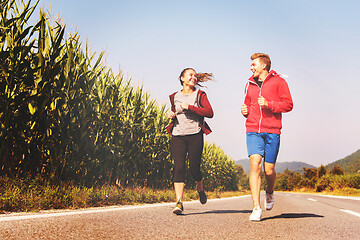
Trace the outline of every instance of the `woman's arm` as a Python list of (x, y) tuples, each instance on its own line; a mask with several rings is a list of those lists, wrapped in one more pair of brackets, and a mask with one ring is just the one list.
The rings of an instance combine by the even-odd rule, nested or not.
[(200, 98), (200, 104), (198, 104), (202, 107), (197, 107), (193, 105), (188, 105), (188, 110), (192, 111), (201, 116), (211, 118), (214, 116), (213, 110), (211, 106), (209, 101), (205, 92), (202, 92)]

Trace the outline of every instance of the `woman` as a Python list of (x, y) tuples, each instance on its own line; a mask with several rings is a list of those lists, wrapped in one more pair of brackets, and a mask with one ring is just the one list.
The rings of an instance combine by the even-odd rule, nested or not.
[(205, 92), (196, 88), (196, 85), (202, 86), (198, 83), (214, 79), (211, 73), (201, 73), (197, 74), (195, 70), (191, 68), (186, 68), (180, 74), (179, 79), (183, 89), (170, 95), (171, 109), (168, 116), (172, 119), (172, 123), (166, 129), (172, 136), (170, 143), (172, 155), (175, 164), (174, 171), (174, 184), (177, 201), (176, 205), (173, 211), (174, 214), (182, 214), (183, 210), (183, 205), (182, 201), (185, 182), (184, 174), (185, 164), (187, 153), (189, 157), (190, 171), (196, 182), (197, 189), (199, 193), (200, 202), (204, 205), (207, 201), (207, 197), (204, 191), (200, 167), (203, 148), (203, 133), (208, 134), (212, 131), (204, 121), (204, 117), (213, 118), (213, 111)]

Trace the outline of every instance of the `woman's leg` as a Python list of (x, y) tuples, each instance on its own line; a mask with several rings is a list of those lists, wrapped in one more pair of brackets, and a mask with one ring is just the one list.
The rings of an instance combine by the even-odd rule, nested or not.
[(207, 197), (204, 190), (202, 178), (201, 167), (200, 169), (201, 164), (203, 148), (203, 134), (202, 132), (200, 133), (195, 135), (189, 136), (188, 148), (190, 171), (196, 182), (196, 186), (199, 193), (199, 199), (201, 203), (201, 204), (205, 204), (207, 201)]
[(179, 202), (182, 202), (184, 189), (184, 184), (185, 186), (184, 182), (175, 182), (174, 185), (176, 196), (177, 200), (175, 201)]
[(185, 163), (187, 152), (187, 148), (184, 139), (184, 137), (173, 136), (170, 142), (171, 146), (172, 158), (173, 156), (174, 162), (174, 186), (176, 195), (176, 199), (177, 203), (178, 201), (182, 202), (184, 187), (184, 182), (185, 180), (184, 175), (185, 167)]
[(204, 190), (203, 185), (203, 181), (202, 180), (200, 181), (196, 181), (197, 192), (198, 190), (199, 192), (203, 190)]
[(201, 164), (203, 148), (203, 133), (199, 133), (199, 134), (188, 136), (188, 143), (187, 141), (188, 147), (189, 161), (190, 167), (190, 171), (196, 182), (198, 192), (203, 190), (203, 186), (202, 177), (203, 179), (202, 173), (200, 168)]

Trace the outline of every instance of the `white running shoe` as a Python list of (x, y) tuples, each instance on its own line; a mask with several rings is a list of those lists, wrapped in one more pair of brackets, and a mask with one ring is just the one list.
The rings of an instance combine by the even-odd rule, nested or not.
[(273, 208), (274, 204), (274, 192), (270, 194), (266, 193), (266, 197), (264, 205), (265, 205), (265, 209), (267, 210), (271, 210)]
[(258, 206), (254, 208), (251, 215), (250, 214), (249, 220), (252, 221), (261, 221), (262, 213), (262, 209)]

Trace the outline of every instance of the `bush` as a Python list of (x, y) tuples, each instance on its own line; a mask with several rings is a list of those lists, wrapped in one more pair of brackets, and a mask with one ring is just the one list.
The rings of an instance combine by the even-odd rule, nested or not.
[(241, 165), (236, 165), (236, 169), (238, 177), (239, 177), (239, 181), (238, 186), (239, 184), (239, 189), (248, 190), (250, 190), (249, 179), (249, 177)]
[(316, 187), (316, 191), (319, 192), (326, 190), (332, 190), (330, 191), (347, 188), (351, 188), (360, 189), (360, 176), (355, 174), (341, 175), (326, 174), (319, 179), (318, 180), (315, 187)]
[[(329, 175), (324, 175), (319, 179), (318, 180), (315, 185), (315, 188), (317, 192), (321, 192), (329, 188), (330, 186), (331, 180)], [(332, 190), (331, 187), (330, 190)]]
[(277, 177), (275, 183), (275, 190), (291, 191), (300, 186), (301, 175), (299, 173), (291, 171), (287, 169), (282, 173), (277, 174)]
[(318, 179), (325, 175), (326, 173), (327, 175), (327, 170), (325, 166), (321, 165), (317, 170), (317, 177)]
[(333, 168), (330, 173), (336, 175), (343, 175), (344, 173), (344, 172), (340, 167), (338, 164), (335, 164)]
[(207, 190), (214, 190), (227, 191), (238, 190), (239, 176), (234, 162), (231, 158), (227, 156), (221, 148), (214, 144), (210, 144), (205, 142), (202, 161), (202, 169), (204, 176), (204, 180), (205, 186)]
[(360, 175), (356, 174), (352, 174), (350, 175), (345, 175), (344, 177), (346, 182), (346, 186), (351, 188), (360, 189)]

